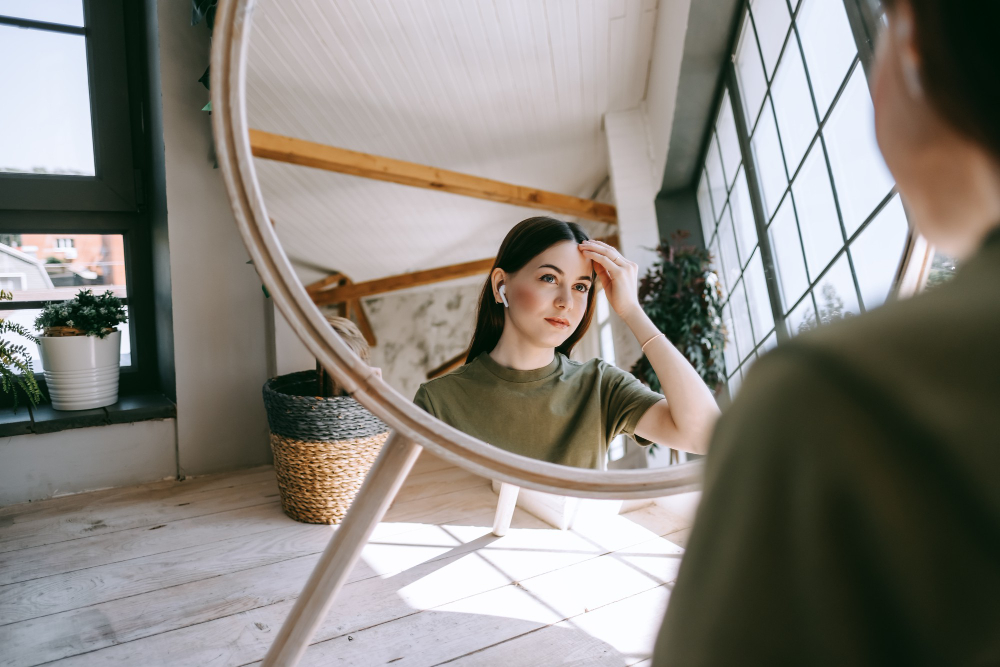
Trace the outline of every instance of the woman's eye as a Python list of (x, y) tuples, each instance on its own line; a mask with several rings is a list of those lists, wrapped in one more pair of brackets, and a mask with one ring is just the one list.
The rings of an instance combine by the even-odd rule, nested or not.
[(555, 277), (553, 274), (546, 274), (541, 277), (541, 280), (545, 280), (547, 278), (553, 278), (554, 281)]
[(577, 291), (579, 291), (583, 293), (585, 293), (589, 291), (589, 287), (586, 285), (581, 283), (576, 286), (584, 288)]

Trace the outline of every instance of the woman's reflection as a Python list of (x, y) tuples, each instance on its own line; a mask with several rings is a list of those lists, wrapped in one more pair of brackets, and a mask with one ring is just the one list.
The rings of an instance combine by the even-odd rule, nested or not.
[[(638, 304), (637, 265), (603, 242), (591, 240), (579, 225), (546, 217), (533, 217), (520, 222), (507, 233), (481, 294), (476, 326), (466, 363), (451, 373), (422, 384), (413, 401), (434, 416), (475, 437), (512, 452), (550, 462), (584, 468), (604, 468), (608, 445), (620, 432), (633, 435), (642, 446), (654, 442), (688, 452), (703, 453), (718, 410), (712, 394), (692, 366), (658, 330)], [(595, 357), (583, 363), (569, 359), (571, 350), (587, 331), (594, 310), (595, 280), (598, 275), (612, 307), (635, 334), (660, 381), (665, 395), (651, 391), (631, 374)]]

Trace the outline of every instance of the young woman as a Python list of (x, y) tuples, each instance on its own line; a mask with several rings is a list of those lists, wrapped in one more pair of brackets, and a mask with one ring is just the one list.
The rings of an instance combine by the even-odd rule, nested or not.
[[(578, 467), (603, 468), (609, 442), (620, 433), (634, 435), (640, 444), (657, 443), (688, 452), (703, 453), (718, 410), (712, 394), (691, 365), (652, 323), (638, 304), (637, 266), (607, 244), (590, 239), (579, 225), (546, 217), (533, 217), (520, 222), (507, 234), (481, 294), (476, 327), (466, 363), (454, 372), (421, 385), (413, 402), (447, 423), (490, 444), (536, 459)], [(567, 357), (590, 325), (594, 306), (595, 281), (599, 276), (610, 305), (631, 329), (660, 380), (664, 395), (652, 391), (630, 374), (597, 358), (580, 363)]]

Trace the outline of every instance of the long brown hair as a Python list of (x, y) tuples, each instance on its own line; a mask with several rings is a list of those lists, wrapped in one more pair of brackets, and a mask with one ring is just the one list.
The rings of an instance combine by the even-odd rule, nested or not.
[[(576, 223), (563, 221), (548, 217), (540, 216), (523, 220), (510, 230), (501, 245), (495, 261), (481, 293), (478, 309), (476, 326), (465, 364), (469, 363), (481, 353), (491, 351), (499, 341), (504, 327), (505, 315), (503, 304), (495, 301), (492, 289), (492, 276), (497, 267), (508, 273), (515, 273), (548, 248), (562, 241), (574, 241), (579, 243), (591, 237)], [(592, 287), (588, 293), (586, 310), (580, 323), (571, 336), (555, 349), (567, 356), (586, 332), (592, 319), (596, 289)], [(596, 280), (596, 272), (591, 275)]]

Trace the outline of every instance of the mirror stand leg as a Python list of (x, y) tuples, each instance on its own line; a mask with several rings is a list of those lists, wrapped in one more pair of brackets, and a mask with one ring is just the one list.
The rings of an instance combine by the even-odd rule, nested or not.
[(497, 536), (504, 536), (507, 532), (511, 523), (513, 513), (516, 505), (516, 501), (519, 491), (519, 487), (513, 484), (503, 482), (500, 489), (497, 509), (494, 521), (493, 534)]
[(263, 667), (290, 667), (296, 664), (304, 653), (313, 634), (325, 617), (336, 595), (359, 558), (373, 531), (388, 509), (422, 449), (418, 444), (394, 430), (387, 439), (342, 523), (338, 526), (290, 613), (262, 662)]

